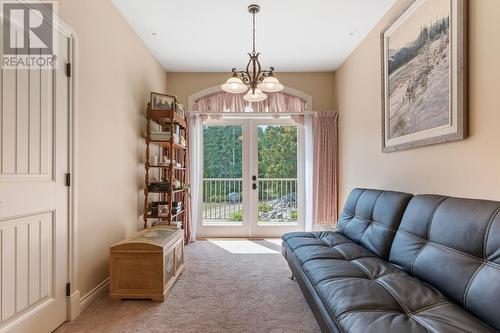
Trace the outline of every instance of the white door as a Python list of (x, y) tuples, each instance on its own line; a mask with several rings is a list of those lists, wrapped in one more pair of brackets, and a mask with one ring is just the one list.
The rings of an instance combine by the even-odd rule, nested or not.
[(292, 119), (251, 119), (250, 124), (251, 133), (249, 145), (251, 150), (250, 193), (251, 202), (249, 211), (250, 233), (252, 237), (279, 237), (285, 233), (305, 230), (304, 207), (304, 198), (305, 176), (304, 131), (302, 127), (297, 125)]
[(222, 119), (220, 120), (209, 120), (201, 127), (202, 146), (201, 155), (196, 157), (203, 160), (202, 194), (200, 202), (201, 219), (197, 223), (197, 237), (250, 237), (250, 224), (248, 220), (249, 199), (250, 149), (248, 144), (250, 132), (248, 120), (240, 119)]
[(58, 70), (40, 69), (23, 70), (2, 69), (0, 83), (0, 232), (0, 301), (0, 332), (50, 332), (66, 320), (65, 286), (68, 281), (68, 214), (69, 190), (64, 181), (69, 170), (69, 80), (65, 72), (65, 66), (69, 59), (69, 39), (61, 34), (59, 40)]
[(203, 161), (202, 194), (200, 202), (200, 219), (197, 223), (197, 237), (278, 237), (287, 232), (304, 230), (304, 162), (304, 130), (290, 119), (256, 118), (246, 118), (224, 118), (216, 120), (208, 120), (201, 129), (202, 147), (200, 157)]

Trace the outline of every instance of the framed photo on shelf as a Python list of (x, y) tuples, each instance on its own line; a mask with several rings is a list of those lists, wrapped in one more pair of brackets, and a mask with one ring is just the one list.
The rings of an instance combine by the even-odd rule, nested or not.
[(171, 110), (175, 102), (176, 98), (175, 96), (170, 95), (151, 92), (150, 97), (150, 110), (154, 111)]
[(183, 118), (185, 118), (185, 113), (184, 106), (180, 104), (177, 104), (175, 110), (177, 114)]
[(169, 206), (164, 204), (160, 204), (162, 205), (158, 205), (158, 217), (168, 217), (169, 211)]
[(400, 17), (381, 34), (382, 68), (382, 152), (389, 152), (464, 139), (467, 135), (467, 65), (466, 61), (467, 47), (466, 16), (467, 0), (416, 0)]

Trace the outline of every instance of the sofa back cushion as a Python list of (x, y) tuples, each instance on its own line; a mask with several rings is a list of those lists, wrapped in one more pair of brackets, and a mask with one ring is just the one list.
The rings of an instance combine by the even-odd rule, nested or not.
[(500, 202), (454, 198), (434, 195), (420, 195), (414, 197), (408, 206), (393, 243), (390, 255), (390, 261), (410, 273), (440, 290), (457, 303), (470, 312), (500, 330), (500, 317), (498, 311), (500, 304)]
[(388, 259), (391, 245), (406, 207), (412, 196), (411, 194), (397, 192), (366, 189), (354, 189), (350, 194), (345, 204), (344, 209), (339, 219), (337, 227), (337, 232), (341, 233), (356, 242), (362, 245), (384, 259)]

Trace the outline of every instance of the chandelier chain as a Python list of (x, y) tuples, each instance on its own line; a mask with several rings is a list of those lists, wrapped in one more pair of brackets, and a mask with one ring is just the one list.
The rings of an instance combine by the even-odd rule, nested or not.
[(252, 13), (253, 19), (253, 53), (255, 53), (256, 47), (256, 38), (255, 34), (256, 36), (255, 20), (255, 12)]

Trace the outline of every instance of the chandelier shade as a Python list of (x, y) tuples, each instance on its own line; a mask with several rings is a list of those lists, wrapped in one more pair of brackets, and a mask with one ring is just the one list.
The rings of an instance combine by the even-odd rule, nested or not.
[(280, 83), (278, 79), (272, 76), (267, 76), (262, 82), (257, 85), (257, 88), (265, 92), (276, 92), (280, 91), (284, 89), (284, 86)]
[(230, 93), (242, 93), (250, 89), (250, 90), (244, 97), (245, 100), (249, 102), (257, 102), (265, 100), (268, 96), (263, 92), (279, 92), (285, 88), (273, 74), (275, 68), (271, 66), (269, 70), (261, 70), (261, 65), (259, 61), (259, 57), (260, 53), (256, 52), (255, 43), (255, 16), (260, 10), (260, 6), (254, 4), (247, 7), (252, 16), (253, 22), (253, 47), (252, 52), (248, 53), (250, 59), (244, 71), (237, 71), (236, 68), (232, 68), (233, 76), (226, 81), (221, 87), (223, 91)]
[(250, 102), (260, 102), (266, 99), (267, 99), (267, 95), (263, 93), (260, 89), (257, 89), (253, 90), (249, 90), (247, 94), (243, 97), (245, 101)]
[(241, 93), (245, 92), (249, 89), (248, 88), (243, 82), (240, 78), (234, 76), (230, 78), (221, 86), (221, 87), (223, 91), (230, 93)]

